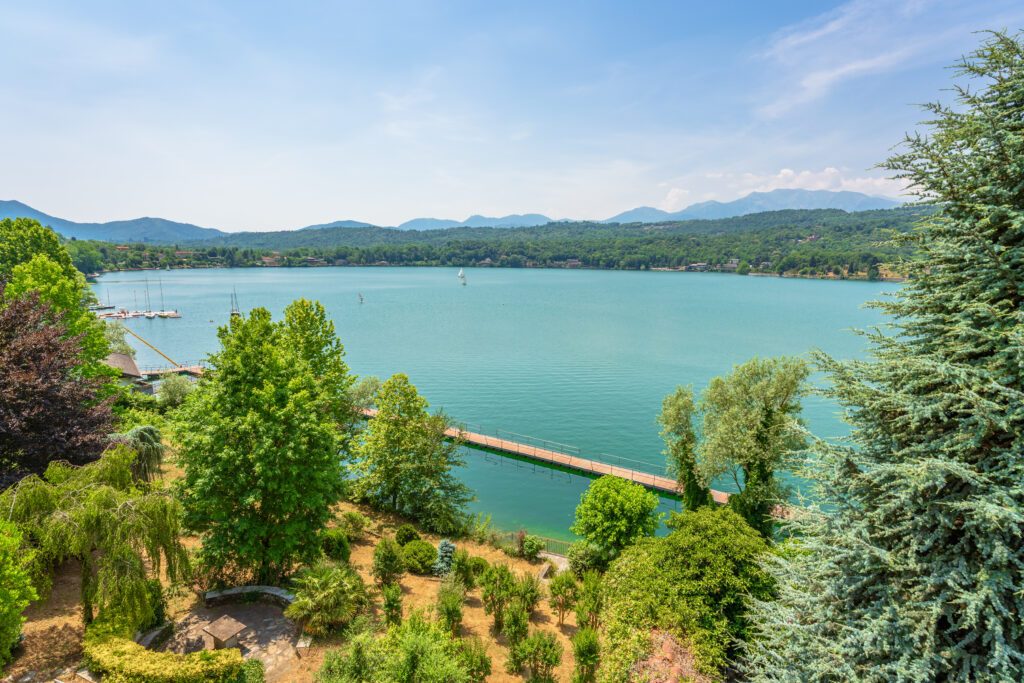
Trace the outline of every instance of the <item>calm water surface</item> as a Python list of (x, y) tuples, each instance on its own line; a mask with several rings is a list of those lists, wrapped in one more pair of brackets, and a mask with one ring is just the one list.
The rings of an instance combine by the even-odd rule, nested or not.
[[(300, 297), (320, 300), (332, 316), (354, 372), (382, 376), (404, 371), (436, 410), (441, 407), (456, 420), (573, 445), (599, 460), (602, 453), (643, 461), (651, 472), (663, 468), (662, 446), (655, 421), (662, 398), (680, 384), (692, 384), (698, 392), (713, 377), (754, 356), (801, 355), (816, 347), (842, 359), (861, 356), (865, 343), (850, 330), (880, 323), (880, 313), (862, 306), (898, 286), (882, 283), (817, 281), (698, 273), (485, 269), (466, 269), (468, 286), (459, 286), (455, 268), (318, 268), (149, 271), (105, 274), (94, 287), (99, 298), (120, 307), (144, 308), (147, 283), (153, 308), (166, 307), (181, 310), (182, 319), (130, 319), (127, 325), (178, 362), (200, 359), (217, 348), (216, 329), (229, 318), (231, 292), (236, 290), (242, 310), (263, 306), (278, 316), (289, 302)], [(543, 535), (565, 537), (587, 479), (469, 450), (461, 477), (477, 494), (474, 510), (492, 513), (495, 525), (505, 529), (526, 528)], [(831, 404), (816, 396), (805, 399), (804, 417), (817, 436), (839, 437), (848, 431)], [(157, 354), (137, 343), (139, 365), (167, 365)], [(675, 502), (663, 501), (664, 509), (675, 509)], [(730, 491), (730, 481), (717, 486)]]

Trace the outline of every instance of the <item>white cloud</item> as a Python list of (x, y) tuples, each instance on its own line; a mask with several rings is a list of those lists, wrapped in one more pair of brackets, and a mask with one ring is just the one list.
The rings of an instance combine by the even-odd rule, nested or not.
[(913, 67), (936, 59), (953, 60), (957, 55), (948, 53), (960, 45), (968, 46), (977, 41), (971, 32), (991, 25), (993, 9), (966, 3), (959, 4), (942, 0), (854, 0), (837, 8), (785, 29), (775, 35), (760, 56), (772, 71), (766, 80), (766, 103), (756, 107), (756, 113), (765, 118), (778, 118), (798, 107), (823, 98), (846, 81)]

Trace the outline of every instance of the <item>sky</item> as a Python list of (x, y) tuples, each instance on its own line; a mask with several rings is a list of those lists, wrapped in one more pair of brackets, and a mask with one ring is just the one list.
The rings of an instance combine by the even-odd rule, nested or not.
[(0, 2), (0, 199), (16, 199), (63, 219), (94, 222), (153, 215), (227, 230), (285, 229), (349, 218), (389, 226), (421, 215), (444, 218), (536, 212), (555, 218), (602, 219), (643, 204), (672, 211), (709, 198), (723, 201), (774, 188), (843, 189), (899, 198), (904, 187), (875, 167), (924, 116), (916, 104), (950, 98), (951, 64), (979, 43), (982, 29), (1024, 29), (1024, 4), (1017, 0), (856, 0), (846, 3), (785, 1), (503, 2), (57, 2)]

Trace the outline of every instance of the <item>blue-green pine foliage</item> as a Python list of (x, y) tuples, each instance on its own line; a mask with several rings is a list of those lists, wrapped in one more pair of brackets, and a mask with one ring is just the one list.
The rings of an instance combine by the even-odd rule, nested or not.
[(849, 447), (822, 446), (808, 474), (817, 480), (819, 505), (803, 512), (792, 524), (800, 541), (776, 564), (779, 600), (758, 604), (755, 617), (760, 638), (747, 652), (747, 671), (752, 681), (1024, 681), (1024, 382), (1024, 48), (1021, 37), (995, 33), (958, 66), (972, 88), (957, 88), (956, 106), (929, 105), (929, 135), (913, 135), (884, 166), (910, 182), (914, 192), (940, 209), (913, 236), (922, 259), (912, 281), (890, 300), (876, 304), (890, 316), (891, 328), (867, 333), (872, 349), (869, 361), (840, 363), (820, 354), (817, 362), (831, 377), (831, 394), (840, 402), (854, 431)]

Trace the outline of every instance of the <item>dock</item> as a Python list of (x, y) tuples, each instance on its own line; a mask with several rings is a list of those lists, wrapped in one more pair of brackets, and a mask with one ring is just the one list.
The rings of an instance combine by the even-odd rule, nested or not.
[[(508, 454), (524, 460), (564, 469), (591, 477), (610, 475), (629, 480), (657, 493), (675, 497), (681, 495), (676, 481), (666, 476), (658, 475), (627, 467), (612, 464), (522, 442), (497, 436), (491, 436), (458, 427), (452, 427), (445, 431), (447, 437), (474, 448)], [(712, 496), (716, 503), (723, 504), (728, 503), (729, 493), (712, 490)], [(378, 412), (374, 409), (362, 409), (365, 418), (372, 418)]]

